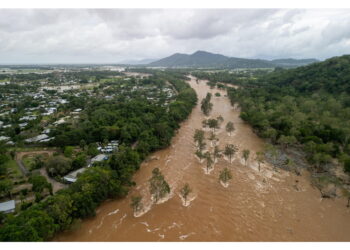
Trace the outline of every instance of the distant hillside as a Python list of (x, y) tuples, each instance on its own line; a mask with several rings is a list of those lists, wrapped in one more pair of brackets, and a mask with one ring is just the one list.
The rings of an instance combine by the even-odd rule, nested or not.
[(289, 58), (287, 59), (276, 59), (271, 61), (272, 63), (280, 65), (283, 65), (287, 67), (296, 67), (306, 65), (317, 62), (319, 61), (315, 59), (295, 59)]
[(231, 69), (236, 68), (263, 68), (286, 67), (295, 67), (308, 64), (318, 61), (314, 59), (281, 59), (270, 61), (266, 60), (254, 59), (249, 59), (230, 57), (218, 54), (215, 54), (203, 51), (198, 51), (190, 55), (178, 53), (151, 63), (147, 66), (158, 67), (185, 67), (208, 68), (227, 68)]
[(260, 81), (265, 81), (266, 84), (272, 84), (280, 86), (294, 86), (297, 90), (305, 92), (313, 92), (321, 89), (333, 93), (350, 92), (350, 55), (345, 55), (340, 57), (334, 57), (321, 62), (294, 69), (286, 70), (278, 70), (267, 76), (264, 80), (260, 78)]
[(138, 65), (142, 65), (151, 63), (159, 59), (144, 59), (142, 60), (125, 60), (118, 63), (123, 64)]

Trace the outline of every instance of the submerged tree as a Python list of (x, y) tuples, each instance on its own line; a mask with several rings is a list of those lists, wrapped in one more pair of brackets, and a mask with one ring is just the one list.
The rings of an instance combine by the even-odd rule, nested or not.
[(205, 153), (206, 165), (207, 174), (209, 171), (209, 169), (211, 169), (213, 165), (214, 162), (212, 157), (210, 153), (211, 152), (207, 152)]
[(215, 161), (221, 157), (221, 155), (222, 151), (220, 150), (218, 146), (215, 146), (213, 152), (213, 158), (214, 162), (217, 162)]
[(226, 130), (229, 134), (231, 137), (231, 133), (235, 130), (234, 123), (230, 121), (226, 124)]
[(250, 155), (250, 150), (246, 149), (244, 151), (243, 149), (242, 155), (245, 161), (245, 165), (247, 165), (247, 161)]
[(143, 208), (142, 200), (142, 196), (138, 195), (140, 196), (135, 196), (131, 197), (131, 206), (133, 209), (134, 214), (135, 214), (142, 210)]
[(214, 119), (208, 119), (207, 122), (208, 125), (210, 129), (211, 128), (214, 133), (215, 133), (215, 130), (220, 128), (219, 125), (219, 124), (218, 120)]
[(260, 167), (261, 163), (264, 163), (265, 157), (264, 153), (259, 151), (259, 152), (256, 153), (256, 157), (255, 159), (258, 163), (258, 168), (260, 173)]
[(217, 119), (220, 125), (224, 120), (224, 119), (220, 114), (217, 118)]
[(238, 150), (237, 146), (236, 146), (232, 144), (228, 144), (225, 146), (224, 155), (229, 158), (230, 164), (231, 162), (231, 160), (234, 155)]
[(211, 99), (211, 95), (212, 97), (211, 93), (207, 93), (206, 97), (202, 100), (201, 105), (201, 109), (206, 116), (208, 116), (212, 109), (213, 105), (210, 101)]
[(156, 204), (161, 198), (162, 198), (166, 196), (166, 195), (170, 193), (170, 188), (168, 184), (165, 180), (164, 177), (160, 171), (159, 168), (155, 168), (152, 172), (152, 176), (149, 180), (150, 184), (150, 192)]
[(182, 188), (180, 191), (181, 196), (184, 200), (185, 201), (185, 205), (187, 204), (187, 200), (188, 196), (192, 191), (188, 183), (186, 183)]
[(207, 119), (204, 119), (202, 122), (202, 127), (205, 128), (208, 126), (208, 122)]
[(195, 153), (195, 154), (200, 160), (201, 162), (203, 158), (205, 158), (204, 154), (199, 150), (198, 149)]
[(228, 181), (232, 179), (232, 176), (231, 172), (228, 168), (224, 168), (220, 173), (219, 176), (219, 180), (226, 185)]
[(194, 135), (194, 140), (197, 145), (197, 146), (204, 141), (204, 131), (202, 130), (196, 129)]
[(210, 139), (212, 146), (216, 146), (216, 143), (218, 139), (215, 134), (214, 132), (211, 132), (209, 137), (208, 138), (209, 141)]

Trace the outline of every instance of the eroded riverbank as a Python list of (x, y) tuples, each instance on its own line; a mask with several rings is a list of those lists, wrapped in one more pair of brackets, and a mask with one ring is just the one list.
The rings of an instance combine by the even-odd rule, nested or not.
[[(133, 176), (137, 184), (125, 199), (105, 202), (97, 211), (96, 217), (83, 221), (80, 228), (73, 231), (63, 233), (56, 237), (56, 241), (248, 241), (350, 241), (350, 210), (345, 207), (346, 201), (342, 199), (330, 200), (320, 198), (319, 191), (312, 187), (306, 172), (300, 176), (281, 170), (275, 172), (271, 166), (263, 164), (260, 173), (254, 160), (255, 152), (263, 150), (263, 143), (239, 117), (239, 109), (234, 109), (222, 90), (211, 90), (202, 80), (198, 85), (193, 77), (189, 84), (195, 89), (200, 100), (209, 92), (213, 93), (212, 101), (214, 105), (211, 117), (215, 118), (220, 115), (224, 118), (223, 126), (217, 133), (219, 140), (219, 146), (222, 150), (225, 144), (232, 143), (238, 146), (240, 150), (231, 164), (223, 159), (216, 163), (212, 172), (205, 174), (203, 170), (205, 163), (199, 163), (194, 154), (195, 148), (193, 137), (195, 129), (201, 128), (204, 117), (198, 104), (188, 119), (182, 124), (170, 147), (152, 154), (149, 161), (142, 163), (140, 170)], [(151, 172), (155, 167), (159, 167), (172, 189), (169, 199), (160, 204), (152, 205), (148, 187)], [(134, 217), (130, 204), (130, 196), (141, 194), (144, 198), (145, 213), (138, 217)], [(178, 194), (180, 189), (187, 181), (193, 189), (193, 196), (189, 205), (185, 207)], [(231, 169), (233, 178), (227, 188), (223, 187), (218, 180), (219, 171), (226, 167)], [(230, 137), (224, 130), (224, 126), (229, 120), (234, 122), (236, 130)], [(251, 156), (246, 167), (241, 156), (242, 149), (250, 149)], [(220, 92), (222, 97), (216, 97), (215, 92)], [(297, 180), (298, 189), (295, 188)]]

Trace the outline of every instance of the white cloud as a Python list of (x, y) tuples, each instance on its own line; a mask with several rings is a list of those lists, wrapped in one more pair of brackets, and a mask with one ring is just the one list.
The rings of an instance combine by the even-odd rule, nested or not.
[(323, 59), (329, 57), (348, 53), (350, 49), (350, 10), (322, 9), (189, 9), (103, 9), (92, 10), (82, 9), (20, 10), (2, 9), (0, 13), (0, 64), (11, 63), (100, 63), (149, 58), (160, 58), (177, 52), (184, 53), (192, 53), (198, 49), (238, 57), (261, 58), (278, 58), (285, 57), (308, 58), (312, 57)]

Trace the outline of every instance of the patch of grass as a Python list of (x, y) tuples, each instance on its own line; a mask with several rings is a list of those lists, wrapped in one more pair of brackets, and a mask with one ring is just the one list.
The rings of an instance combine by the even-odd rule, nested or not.
[(27, 155), (23, 157), (22, 160), (24, 164), (27, 169), (31, 169), (33, 164), (34, 164), (34, 156), (30, 155)]
[(9, 169), (7, 170), (12, 172), (11, 173), (14, 178), (18, 178), (22, 176), (22, 174), (15, 160), (9, 160), (9, 161), (5, 163), (7, 168)]

